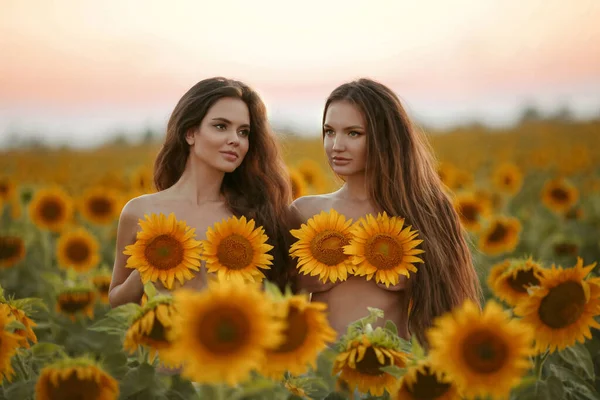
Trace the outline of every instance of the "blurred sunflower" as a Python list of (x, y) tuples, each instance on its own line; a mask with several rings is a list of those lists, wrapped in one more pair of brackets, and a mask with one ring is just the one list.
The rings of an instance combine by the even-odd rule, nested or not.
[(151, 168), (146, 166), (141, 166), (132, 173), (131, 177), (131, 187), (134, 192), (144, 194), (151, 193), (155, 190), (154, 186), (153, 177), (153, 173)]
[(63, 289), (57, 296), (56, 311), (68, 317), (73, 321), (76, 321), (78, 315), (83, 314), (92, 319), (94, 318), (94, 308), (96, 297), (95, 291), (92, 288), (82, 287), (76, 287)]
[(137, 239), (134, 244), (126, 246), (123, 254), (131, 256), (127, 259), (126, 267), (138, 269), (144, 284), (149, 281), (156, 282), (159, 278), (166, 288), (171, 289), (176, 278), (181, 284), (194, 277), (193, 271), (199, 271), (200, 265), (201, 242), (195, 239), (195, 229), (186, 225), (185, 221), (177, 221), (173, 212), (167, 217), (161, 213), (160, 215), (152, 214), (139, 221), (142, 230), (137, 233)]
[(348, 220), (342, 215), (332, 209), (327, 213), (323, 211), (310, 219), (297, 230), (290, 230), (291, 234), (298, 239), (290, 248), (290, 255), (294, 258), (298, 258), (297, 267), (301, 273), (314, 276), (318, 275), (320, 280), (325, 283), (328, 279), (332, 282), (345, 281), (348, 275), (355, 271), (350, 256), (344, 253), (344, 246), (349, 245), (352, 237), (351, 230), (352, 219)]
[(492, 181), (495, 188), (502, 193), (511, 195), (515, 195), (520, 191), (523, 184), (523, 175), (519, 167), (511, 163), (504, 163), (498, 166), (497, 166), (492, 175)]
[(468, 300), (462, 306), (434, 320), (434, 325), (426, 333), (430, 343), (429, 357), (434, 370), (446, 373), (449, 379), (456, 384), (462, 395), (468, 399), (488, 396), (494, 399), (505, 399), (513, 386), (517, 385), (532, 365), (528, 357), (532, 354), (533, 332), (530, 326), (509, 317), (499, 305), (492, 301), (488, 302), (482, 312), (475, 303)]
[(288, 392), (293, 395), (299, 397), (303, 399), (308, 397), (304, 389), (303, 389), (292, 382), (292, 381), (288, 380), (284, 382), (284, 386)]
[(528, 290), (529, 286), (536, 286), (540, 284), (540, 280), (544, 273), (544, 268), (538, 263), (531, 258), (526, 259), (518, 259), (508, 260), (493, 267), (492, 271), (488, 277), (488, 285), (497, 297), (513, 307), (529, 297)]
[(285, 339), (278, 347), (268, 350), (266, 361), (260, 372), (275, 379), (280, 379), (286, 371), (293, 375), (300, 375), (307, 372), (309, 366), (315, 368), (317, 358), (320, 352), (326, 348), (328, 343), (333, 343), (336, 338), (336, 333), (329, 325), (325, 311), (327, 306), (323, 303), (317, 302), (308, 302), (303, 295), (295, 295), (275, 304), (282, 309), (286, 327), (283, 333)]
[(457, 388), (447, 376), (442, 373), (438, 373), (432, 369), (429, 361), (423, 360), (413, 365), (408, 366), (401, 382), (399, 390), (391, 397), (395, 400), (460, 400), (461, 398)]
[(465, 192), (456, 195), (454, 199), (454, 207), (458, 214), (462, 225), (469, 231), (476, 232), (481, 228), (480, 220), (489, 213), (490, 209), (486, 205), (486, 203), (481, 201), (472, 193)]
[(558, 178), (547, 181), (542, 190), (542, 202), (547, 208), (557, 213), (562, 214), (566, 213), (575, 206), (579, 198), (579, 192), (575, 186), (565, 179), (561, 178)]
[(312, 188), (314, 192), (318, 193), (322, 193), (326, 188), (326, 180), (325, 182), (323, 171), (321, 167), (315, 160), (309, 159), (302, 159), (296, 167), (296, 171), (301, 174), (305, 183)]
[(9, 203), (12, 199), (16, 197), (17, 193), (16, 185), (14, 181), (10, 177), (6, 176), (0, 176), (0, 206), (4, 200), (4, 202)]
[(396, 366), (400, 368), (404, 368), (408, 359), (408, 354), (402, 352), (396, 347), (385, 341), (381, 341), (373, 335), (363, 334), (363, 335), (347, 341), (345, 351), (341, 352), (335, 359), (333, 369), (334, 374), (340, 373), (339, 379), (352, 391), (356, 388), (363, 393), (369, 393), (374, 396), (383, 396), (384, 392), (393, 393), (398, 389), (399, 382), (394, 376), (379, 369), (388, 366)]
[(296, 199), (305, 195), (306, 195), (306, 183), (304, 179), (303, 175), (294, 169), (289, 169), (288, 171), (290, 179), (292, 194), (292, 199)]
[(497, 216), (490, 219), (488, 226), (483, 229), (480, 235), (478, 244), (480, 249), (485, 253), (489, 255), (496, 255), (508, 252), (512, 252), (516, 247), (519, 242), (519, 238), (521, 229), (521, 224), (518, 219), (511, 217)]
[(25, 258), (25, 245), (23, 239), (19, 237), (15, 236), (8, 236), (0, 235), (0, 268), (8, 268), (12, 267)]
[(10, 315), (14, 317), (18, 321), (24, 325), (25, 329), (15, 329), (14, 333), (19, 336), (20, 341), (19, 344), (22, 347), (26, 348), (30, 348), (29, 340), (33, 343), (37, 343), (37, 337), (35, 333), (32, 328), (38, 325), (28, 317), (24, 311), (8, 303), (7, 304), (8, 310), (10, 311)]
[(113, 377), (108, 374), (96, 363), (92, 359), (83, 358), (66, 358), (52, 364), (45, 366), (41, 371), (35, 388), (36, 396), (36, 400), (64, 400), (69, 399), (92, 400), (117, 400), (119, 396), (119, 384)]
[(248, 222), (244, 216), (240, 218), (233, 216), (228, 219), (209, 227), (206, 233), (206, 240), (202, 241), (203, 251), (200, 257), (206, 261), (207, 272), (217, 272), (219, 280), (232, 280), (254, 282), (260, 282), (266, 277), (260, 269), (269, 269), (272, 264), (273, 256), (267, 253), (274, 247), (266, 243), (268, 239), (262, 227), (255, 227), (255, 221), (251, 219)]
[(443, 162), (438, 165), (437, 172), (440, 179), (445, 186), (451, 189), (455, 188), (455, 183), (457, 170), (455, 166), (449, 163)]
[(55, 232), (59, 232), (68, 224), (72, 221), (73, 213), (73, 202), (71, 198), (68, 194), (58, 187), (53, 188), (39, 189), (34, 195), (29, 205), (29, 214), (32, 221), (40, 228), (50, 230)]
[(564, 269), (553, 265), (551, 269), (547, 269), (541, 278), (539, 286), (531, 291), (530, 296), (519, 303), (514, 310), (517, 315), (522, 316), (523, 320), (534, 328), (536, 333), (536, 350), (542, 352), (548, 349), (552, 352), (574, 345), (578, 341), (583, 343), (586, 338), (591, 338), (590, 328), (600, 328), (600, 324), (595, 319), (600, 313), (600, 278), (585, 278), (595, 267), (596, 263), (584, 267), (582, 259), (578, 257), (576, 265), (572, 268)]
[(176, 311), (172, 303), (172, 297), (168, 296), (157, 296), (147, 303), (136, 317), (134, 317), (133, 322), (125, 334), (124, 347), (130, 354), (134, 353), (139, 347), (143, 346), (149, 350), (151, 364), (157, 355), (162, 363), (168, 366), (174, 366), (170, 361), (165, 350), (170, 348), (172, 344), (171, 340), (169, 336), (173, 327), (173, 319)]
[(377, 282), (386, 284), (386, 286), (398, 284), (400, 275), (410, 276), (410, 272), (416, 272), (417, 268), (413, 263), (423, 263), (422, 259), (416, 256), (425, 252), (415, 248), (424, 241), (415, 239), (419, 232), (411, 230), (411, 226), (404, 226), (404, 218), (390, 217), (385, 213), (378, 214), (376, 218), (369, 214), (366, 219), (362, 218), (353, 226), (352, 233), (353, 237), (350, 244), (344, 247), (344, 252), (352, 257), (352, 262), (356, 267), (354, 274), (360, 276), (367, 276), (367, 280), (372, 279), (374, 275)]
[(212, 281), (208, 282), (208, 288), (201, 292), (194, 292), (184, 289), (177, 290), (174, 295), (178, 313), (175, 318), (172, 336), (174, 345), (169, 351), (169, 359), (183, 364), (182, 376), (200, 383), (226, 383), (234, 385), (247, 379), (251, 371), (264, 365), (267, 349), (277, 348), (284, 340), (283, 331), (285, 325), (281, 319), (276, 318), (276, 311), (273, 304), (257, 284), (242, 283), (238, 281)]
[(97, 266), (100, 260), (99, 249), (99, 243), (93, 235), (83, 228), (80, 228), (61, 234), (56, 245), (56, 254), (57, 260), (62, 269), (67, 269), (71, 268), (78, 272), (86, 272)]
[(105, 304), (110, 303), (108, 298), (110, 285), (112, 278), (110, 274), (103, 274), (101, 275), (96, 275), (91, 278), (92, 283), (98, 292), (101, 302)]
[(455, 170), (451, 188), (454, 190), (466, 190), (470, 189), (473, 185), (473, 175), (469, 172), (462, 169)]
[(87, 190), (79, 201), (78, 208), (80, 213), (85, 219), (94, 224), (103, 225), (109, 224), (115, 221), (119, 215), (121, 207), (120, 199), (118, 193), (114, 190), (103, 187), (95, 187)]
[(14, 373), (11, 363), (11, 358), (13, 357), (20, 345), (21, 338), (13, 332), (6, 329), (8, 325), (15, 320), (10, 311), (9, 307), (5, 304), (0, 304), (0, 383), (1, 385), (5, 377), (10, 382)]

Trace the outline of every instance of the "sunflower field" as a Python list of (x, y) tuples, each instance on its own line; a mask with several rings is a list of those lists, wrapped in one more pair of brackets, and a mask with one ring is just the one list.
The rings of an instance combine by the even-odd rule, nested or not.
[[(146, 216), (136, 242), (127, 248), (127, 267), (138, 270), (146, 288), (141, 304), (128, 304), (112, 309), (108, 304), (108, 292), (115, 255), (117, 223), (123, 205), (130, 199), (152, 191), (152, 164), (160, 144), (108, 145), (90, 150), (18, 148), (0, 154), (0, 399), (21, 400), (208, 399), (600, 399), (600, 229), (600, 121), (574, 122), (535, 120), (498, 131), (474, 126), (428, 136), (438, 160), (438, 172), (462, 220), (484, 293), (482, 307), (469, 302), (436, 319), (427, 333), (428, 347), (399, 337), (397, 327), (374, 307), (339, 336), (328, 324), (326, 307), (302, 294), (283, 293), (262, 279), (273, 261), (263, 228), (242, 217), (216, 222), (203, 241), (195, 239), (195, 232), (173, 214)], [(396, 284), (399, 276), (418, 273), (421, 253), (418, 233), (403, 225), (403, 218), (378, 214), (352, 224), (333, 210), (321, 213), (292, 234), (298, 239), (289, 252), (299, 260), (298, 271), (332, 282), (356, 275), (388, 284)], [(341, 184), (329, 171), (320, 140), (281, 136), (295, 197), (334, 190)], [(173, 289), (197, 273), (201, 259), (216, 278), (201, 292), (156, 290), (155, 281)], [(377, 249), (366, 249), (375, 225), (391, 244), (401, 246), (394, 259), (382, 253), (375, 263), (369, 256)], [(173, 248), (180, 249), (173, 267)]]

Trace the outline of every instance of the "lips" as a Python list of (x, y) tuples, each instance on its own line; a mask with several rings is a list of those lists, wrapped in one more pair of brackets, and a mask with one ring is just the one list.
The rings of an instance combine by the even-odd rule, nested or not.
[(221, 151), (222, 154), (237, 158), (239, 157), (237, 153), (232, 151)]
[(331, 158), (333, 159), (331, 160), (336, 161), (350, 161), (350, 159), (342, 157), (335, 156)]

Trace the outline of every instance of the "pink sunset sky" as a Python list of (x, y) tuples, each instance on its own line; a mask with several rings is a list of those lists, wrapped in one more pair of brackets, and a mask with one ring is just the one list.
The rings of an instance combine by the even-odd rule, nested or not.
[(16, 132), (54, 142), (84, 146), (100, 143), (117, 132), (138, 132), (146, 128), (161, 130), (178, 98), (197, 81), (216, 74), (244, 80), (258, 90), (267, 104), (275, 126), (288, 126), (308, 135), (318, 133), (323, 102), (334, 86), (362, 75), (375, 78), (395, 89), (412, 115), (424, 123), (441, 128), (476, 119), (490, 124), (512, 123), (525, 105), (532, 104), (550, 112), (566, 104), (580, 117), (600, 116), (600, 0), (443, 1), (307, 0), (300, 2), (272, 1), (171, 1), (3, 0), (0, 4), (0, 145)]

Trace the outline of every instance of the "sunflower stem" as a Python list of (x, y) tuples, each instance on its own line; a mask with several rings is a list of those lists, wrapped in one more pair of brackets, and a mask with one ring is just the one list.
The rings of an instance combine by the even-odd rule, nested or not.
[(548, 350), (542, 355), (537, 355), (535, 358), (535, 367), (534, 371), (535, 375), (538, 380), (541, 380), (542, 376), (543, 366), (549, 354)]
[(29, 380), (29, 376), (30, 377), (25, 366), (22, 358), (20, 352), (17, 352), (15, 357), (17, 361), (18, 366), (25, 380)]

